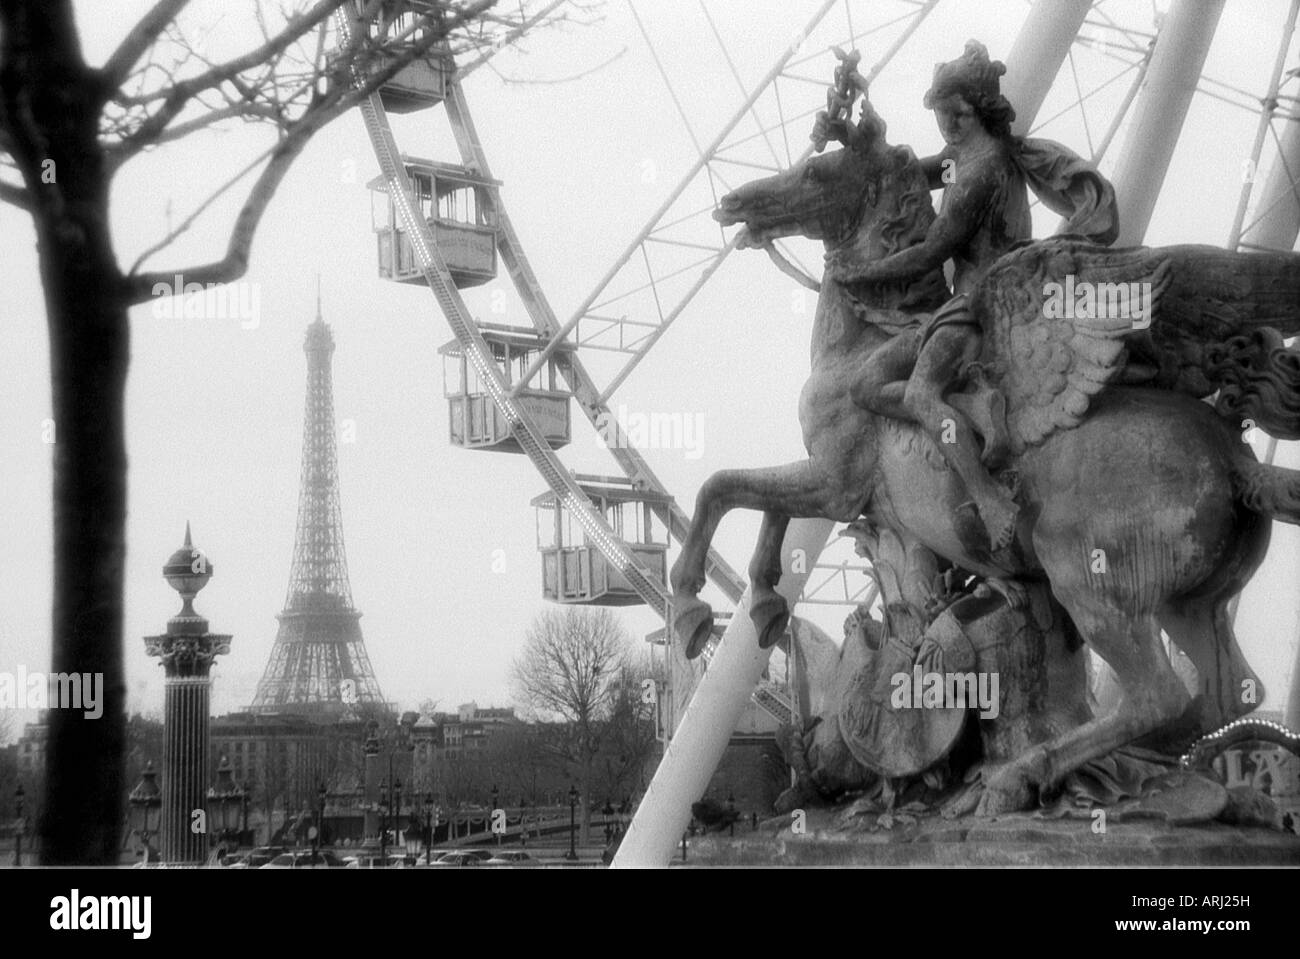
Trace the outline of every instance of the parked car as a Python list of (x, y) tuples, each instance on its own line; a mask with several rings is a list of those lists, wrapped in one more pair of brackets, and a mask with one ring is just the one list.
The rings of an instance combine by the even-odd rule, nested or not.
[(327, 850), (321, 850), (316, 852), (307, 851), (282, 853), (260, 868), (267, 869), (294, 868), (342, 868), (346, 866), (345, 862), (333, 853)]
[(260, 868), (287, 851), (286, 847), (280, 846), (266, 846), (262, 847), (256, 847), (229, 864), (229, 868)]
[(493, 857), (485, 861), (484, 866), (531, 867), (537, 866), (541, 864), (526, 852), (521, 850), (500, 850)]
[(455, 852), (462, 852), (477, 859), (482, 862), (485, 862), (493, 857), (494, 854), (492, 850), (487, 848), (470, 848), (472, 849), (458, 850)]
[(456, 867), (478, 867), (483, 865), (483, 860), (467, 852), (451, 852), (445, 854), (433, 863), (432, 866), (445, 868)]

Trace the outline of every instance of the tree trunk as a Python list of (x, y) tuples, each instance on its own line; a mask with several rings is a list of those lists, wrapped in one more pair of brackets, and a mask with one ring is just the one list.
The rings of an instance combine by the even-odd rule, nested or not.
[(591, 784), (593, 771), (591, 765), (585, 765), (582, 770), (582, 779), (579, 789), (580, 793), (579, 826), (579, 841), (581, 845), (589, 845), (591, 841)]
[(3, 48), (0, 52), (0, 102), (5, 130), (31, 200), (49, 330), (54, 424), (54, 578), (52, 671), (102, 674), (103, 715), (89, 720), (80, 709), (51, 709), (46, 774), (46, 801), (40, 815), (43, 864), (116, 864), (124, 809), (125, 703), (122, 633), (126, 463), (123, 410), (129, 347), (127, 311), (108, 226), (108, 177), (97, 135), (103, 100), (98, 75), (84, 65), (69, 1), (0, 0)]
[(51, 709), (46, 799), (42, 822), (43, 864), (116, 863), (124, 803), (125, 701), (122, 624), (126, 502), (126, 458), (124, 428), (124, 394), (129, 341), (126, 310), (114, 303), (117, 269), (103, 257), (107, 235), (71, 250), (62, 235), (78, 228), (65, 222), (40, 227), (40, 252), (49, 320), (55, 429), (53, 671), (103, 674), (103, 713), (98, 719), (86, 719), (80, 709)]

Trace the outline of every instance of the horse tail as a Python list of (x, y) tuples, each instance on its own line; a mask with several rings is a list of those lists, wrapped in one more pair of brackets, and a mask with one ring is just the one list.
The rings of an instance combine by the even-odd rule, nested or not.
[(1258, 462), (1252, 458), (1234, 464), (1232, 477), (1237, 498), (1251, 511), (1289, 523), (1300, 525), (1300, 471)]

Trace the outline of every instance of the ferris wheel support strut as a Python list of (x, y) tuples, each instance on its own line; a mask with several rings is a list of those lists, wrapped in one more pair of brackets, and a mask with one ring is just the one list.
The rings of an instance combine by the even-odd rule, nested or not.
[(1161, 28), (1134, 115), (1113, 180), (1120, 216), (1120, 234), (1116, 246), (1141, 245), (1206, 60), (1226, 0), (1176, 0)]
[[(1300, 8), (1300, 0), (1292, 0), (1279, 43), (1275, 61), (1270, 77), (1268, 91), (1264, 98), (1247, 168), (1244, 172), (1239, 200), (1227, 244), (1229, 250), (1239, 249), (1247, 207), (1251, 196), (1255, 174), (1265, 140), (1277, 108), (1277, 99)], [(1293, 233), (1288, 249), (1295, 238)]]
[[(611, 865), (616, 868), (666, 868), (691, 818), (691, 804), (702, 798), (724, 753), (742, 710), (756, 687), (771, 651), (759, 649), (756, 631), (748, 615), (748, 590), (724, 633), (668, 747)], [(835, 524), (825, 520), (794, 519), (790, 522), (781, 551), (782, 576), (776, 590), (793, 606), (811, 571), (793, 572), (791, 560), (796, 556), (819, 557)], [(1036, 40), (1032, 46), (1015, 46), (1036, 63), (1038, 73), (1027, 76), (1022, 92), (1028, 102), (1041, 103), (1046, 89), (1050, 87), (1069, 48), (1050, 27), (1051, 18), (1037, 19), (1037, 6), (1059, 7), (1058, 0), (1039, 0), (1030, 16)], [(1057, 20), (1055, 30), (1074, 38), (1079, 25)], [(1060, 51), (1056, 62), (1035, 55), (1042, 47)], [(1026, 110), (1025, 124), (1032, 124), (1033, 114)]]

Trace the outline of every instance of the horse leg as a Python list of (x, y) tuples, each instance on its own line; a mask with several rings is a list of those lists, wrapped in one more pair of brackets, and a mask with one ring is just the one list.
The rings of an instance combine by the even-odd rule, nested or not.
[(789, 608), (785, 599), (774, 590), (782, 573), (781, 549), (790, 516), (769, 510), (764, 512), (763, 519), (755, 549), (749, 568), (752, 589), (749, 613), (757, 631), (760, 647), (766, 650), (779, 641), (789, 621)]
[(1237, 643), (1228, 611), (1228, 597), (1172, 602), (1160, 611), (1160, 622), (1174, 643), (1190, 657), (1198, 674), (1200, 693), (1187, 709), (1188, 733), (1195, 737), (1211, 732), (1252, 711), (1265, 694), (1262, 683), (1244, 658)]
[(1054, 583), (1054, 590), (1086, 642), (1114, 669), (1121, 689), (1120, 701), (1110, 714), (1094, 719), (1028, 751), (991, 776), (979, 808), (980, 815), (992, 815), (1028, 808), (1033, 804), (1037, 792), (1057, 784), (1067, 773), (1084, 764), (1159, 728), (1180, 715), (1190, 698), (1165, 654), (1155, 616), (1149, 613), (1129, 614), (1101, 594), (1084, 587), (1077, 592), (1059, 590)]
[(825, 480), (807, 459), (780, 466), (748, 470), (723, 470), (711, 475), (698, 493), (694, 515), (680, 554), (670, 573), (673, 596), (674, 631), (685, 644), (688, 658), (697, 657), (711, 633), (712, 612), (709, 606), (695, 597), (706, 582), (705, 562), (709, 545), (722, 518), (732, 509), (743, 508), (782, 513), (790, 517), (856, 518), (867, 495), (865, 483), (858, 492), (849, 492)]

